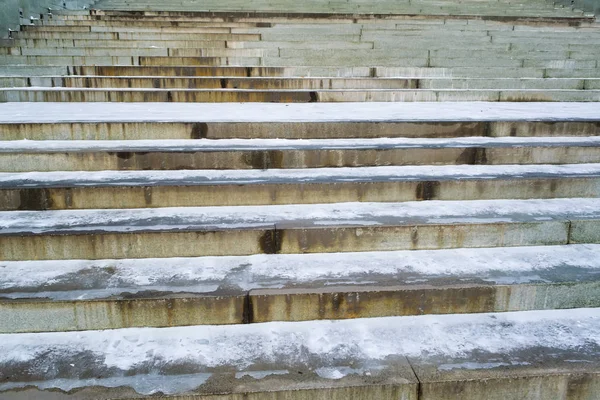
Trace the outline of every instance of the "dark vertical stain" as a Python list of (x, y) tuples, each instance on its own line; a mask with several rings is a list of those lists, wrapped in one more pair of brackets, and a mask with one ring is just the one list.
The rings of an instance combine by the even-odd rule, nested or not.
[(262, 169), (264, 170), (274, 168), (282, 168), (283, 160), (284, 153), (280, 150), (272, 150), (268, 151), (253, 151), (245, 154), (244, 159), (245, 163), (250, 166), (254, 169)]
[(280, 253), (282, 244), (281, 236), (282, 232), (276, 229), (266, 230), (259, 240), (259, 245), (261, 249), (264, 254), (276, 254)]
[(486, 148), (473, 147), (471, 148), (466, 148), (461, 154), (456, 161), (457, 164), (487, 165), (488, 161), (487, 156), (487, 152)]
[(152, 186), (147, 186), (142, 190), (144, 190), (144, 194), (145, 204), (148, 206), (152, 204)]
[(220, 81), (220, 85), (222, 89), (225, 89), (227, 86), (227, 80), (225, 78), (221, 78)]
[(511, 137), (513, 137), (517, 136), (517, 128), (515, 127), (511, 127), (510, 134)]
[(168, 91), (167, 94), (167, 102), (173, 102), (173, 95), (171, 91)]
[(190, 134), (191, 139), (203, 139), (207, 138), (208, 134), (208, 124), (206, 123), (194, 123), (192, 126), (191, 136)]
[(19, 210), (43, 210), (52, 209), (53, 203), (49, 189), (39, 188), (29, 188), (19, 190), (20, 200)]
[(316, 102), (318, 101), (317, 92), (311, 91), (309, 95), (310, 97), (309, 103), (310, 102)]
[(440, 181), (424, 181), (418, 183), (416, 191), (416, 196), (417, 200), (431, 200), (437, 198), (439, 193)]
[(254, 318), (253, 309), (252, 299), (250, 295), (250, 293), (248, 293), (244, 298), (243, 302), (242, 323), (245, 324), (249, 324), (254, 322)]

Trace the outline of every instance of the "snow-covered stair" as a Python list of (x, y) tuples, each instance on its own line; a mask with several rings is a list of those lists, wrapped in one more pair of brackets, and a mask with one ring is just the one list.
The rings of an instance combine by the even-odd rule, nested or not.
[(0, 390), (8, 398), (44, 398), (49, 392), (53, 398), (102, 398), (121, 399), (138, 398), (158, 392), (173, 398), (216, 398), (241, 399), (287, 398), (334, 399), (427, 399), (597, 399), (600, 347), (598, 342), (600, 313), (597, 308), (576, 310), (366, 319), (157, 329), (137, 329), (64, 333), (4, 335), (0, 347), (0, 366), (10, 380), (2, 379)]
[(519, 3), (444, 0), (309, 2), (220, 0), (159, 2), (100, 0), (91, 11), (54, 11), (0, 42), (0, 102), (0, 147), (0, 399), (137, 399), (163, 395), (173, 399), (238, 400), (600, 400), (600, 52), (600, 27), (592, 16), (542, 0)]

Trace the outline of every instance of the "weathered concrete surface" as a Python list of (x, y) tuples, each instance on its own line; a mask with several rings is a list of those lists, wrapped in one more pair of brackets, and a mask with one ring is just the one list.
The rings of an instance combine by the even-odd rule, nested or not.
[(210, 149), (195, 148), (191, 143), (180, 149), (166, 150), (156, 141), (156, 147), (148, 147), (142, 150), (125, 146), (108, 150), (92, 149), (84, 150), (65, 146), (62, 150), (43, 151), (3, 148), (0, 152), (0, 170), (8, 172), (59, 171), (153, 170), (204, 169), (254, 169), (346, 167), (392, 166), (415, 165), (450, 165), (473, 164), (477, 165), (540, 164), (600, 163), (600, 147), (574, 143), (566, 143), (562, 146), (553, 146), (542, 143), (530, 143), (519, 146), (493, 147), (482, 145), (478, 147), (402, 147), (315, 149), (276, 148), (272, 150)]
[[(4, 288), (0, 290), (0, 333), (65, 331), (153, 326), (157, 327), (194, 325), (361, 318), (390, 316), (543, 310), (600, 306), (600, 284), (597, 280), (599, 269), (591, 266), (598, 263), (592, 252), (597, 246), (539, 246), (535, 252), (528, 249), (485, 249), (479, 250), (398, 252), (395, 262), (399, 269), (385, 273), (365, 272), (369, 270), (385, 270), (394, 258), (378, 253), (354, 253), (345, 255), (320, 255), (322, 262), (311, 256), (286, 256), (246, 257), (175, 259), (102, 260), (89, 262), (60, 260), (55, 262), (4, 262), (0, 264)], [(444, 253), (447, 258), (446, 267), (458, 255), (487, 261), (489, 268), (462, 263), (469, 272), (439, 272)], [(327, 267), (329, 263), (344, 265), (353, 270), (360, 264), (364, 272), (350, 273), (336, 278)], [(309, 269), (320, 270), (312, 280), (285, 278), (294, 264), (305, 271), (297, 271), (300, 276)], [(416, 273), (412, 268), (399, 268), (404, 263), (412, 264), (411, 258), (438, 270), (438, 273)], [(524, 264), (516, 271), (502, 271), (506, 264)], [(548, 269), (534, 264), (541, 259), (548, 259)], [(261, 261), (271, 264), (267, 271), (260, 270)], [(30, 276), (17, 278), (11, 268)], [(62, 276), (53, 270), (61, 266), (66, 269)], [(36, 274), (46, 274), (48, 281), (37, 278)], [(263, 273), (253, 273), (252, 263), (259, 263), (255, 268)], [(498, 259), (485, 259), (485, 254), (496, 255)], [(79, 271), (71, 267), (77, 264), (82, 265)]]
[(160, 327), (217, 324), (239, 324), (244, 322), (245, 294), (222, 296), (184, 294), (138, 293), (130, 299), (124, 298), (68, 301), (18, 300), (0, 300), (0, 332), (5, 333), (28, 332), (56, 332), (88, 330), (115, 329), (137, 327)]
[[(419, 225), (364, 227), (306, 228), (287, 226), (282, 224), (278, 229), (281, 234), (281, 253), (318, 253), (356, 251), (372, 251), (435, 249), (467, 247), (485, 247), (562, 244), (568, 243), (568, 223), (559, 221), (550, 221), (546, 222), (535, 222), (476, 224), (463, 225), (459, 223), (444, 225)], [(595, 226), (590, 223), (591, 230)]]
[[(595, 102), (600, 101), (600, 90), (545, 90), (443, 89), (438, 90), (422, 89), (316, 89), (274, 89), (270, 90), (248, 89), (133, 89), (122, 88), (118, 89), (54, 88), (12, 88), (0, 90), (0, 101), (9, 102), (204, 102), (212, 103), (251, 102), (283, 103), (346, 102), (470, 102), (478, 101), (495, 102), (503, 101), (510, 102)], [(238, 64), (236, 60), (214, 57), (200, 57), (190, 59), (193, 65), (205, 65)], [(60, 60), (58, 56), (52, 64), (75, 64), (81, 62), (77, 60)], [(111, 62), (135, 65), (136, 59), (118, 60), (116, 55)], [(189, 65), (174, 58), (166, 57), (173, 65)], [(87, 60), (83, 63), (103, 63), (97, 60)], [(250, 61), (250, 65), (257, 65), (254, 61)]]
[(536, 177), (531, 174), (516, 178), (499, 176), (481, 177), (448, 177), (440, 176), (440, 180), (417, 178), (402, 180), (392, 176), (382, 177), (353, 177), (350, 172), (346, 177), (325, 177), (312, 181), (305, 179), (294, 183), (295, 177), (270, 179), (242, 178), (215, 185), (200, 178), (188, 183), (142, 181), (137, 184), (111, 182), (109, 187), (106, 183), (79, 183), (75, 181), (51, 185), (25, 183), (29, 187), (15, 188), (13, 183), (0, 183), (0, 211), (24, 210), (99, 209), (126, 209), (131, 208), (258, 205), (313, 204), (347, 202), (394, 202), (432, 200), (478, 200), (511, 199), (594, 198), (600, 196), (600, 176), (558, 176)]
[(463, 137), (477, 136), (508, 137), (597, 136), (600, 130), (600, 122), (459, 122), (342, 122), (330, 123), (308, 122), (276, 122), (268, 123), (250, 122), (246, 123), (210, 122), (182, 123), (138, 122), (113, 122), (76, 123), (0, 123), (0, 134), (3, 140), (128, 140), (151, 139), (209, 139), (240, 138), (244, 139), (259, 138), (314, 139), (396, 137), (419, 138)]
[(451, 314), (496, 312), (587, 307), (600, 307), (600, 282), (580, 282), (551, 285), (485, 285), (448, 285), (434, 286), (420, 285), (387, 287), (383, 286), (354, 288), (344, 287), (330, 287), (322, 289), (273, 289), (251, 290), (250, 295), (253, 322), (319, 320), (431, 314)]
[[(594, 199), (525, 200), (447, 201), (388, 203), (342, 203), (336, 204), (139, 209), (133, 210), (70, 210), (41, 213), (37, 211), (3, 212), (3, 230), (0, 236), (0, 258), (4, 260), (49, 259), (87, 259), (229, 255), (358, 251), (538, 245), (577, 243), (595, 243), (598, 239), (598, 202)], [(190, 248), (188, 240), (197, 244)]]
[(90, 398), (126, 398), (165, 394), (180, 398), (185, 396), (216, 395), (218, 399), (258, 396), (260, 391), (272, 399), (345, 398), (417, 399), (426, 396), (432, 399), (526, 399), (595, 400), (598, 386), (598, 315), (594, 310), (579, 309), (562, 311), (446, 316), (429, 316), (340, 321), (325, 321), (153, 329), (134, 329), (110, 331), (3, 335), (1, 369), (9, 376), (0, 386), (3, 395), (85, 399)]
[(256, 230), (222, 230), (181, 232), (177, 231), (136, 233), (132, 234), (120, 233), (64, 235), (6, 236), (0, 237), (0, 258), (4, 260), (48, 259), (93, 259), (114, 258), (118, 259), (129, 258), (225, 255), (239, 255), (269, 253), (270, 241), (264, 238), (269, 237), (271, 230)]
[(543, 348), (536, 348), (507, 355), (493, 354), (484, 354), (452, 358), (434, 358), (429, 360), (409, 359), (420, 382), (420, 400), (456, 400), (460, 399), (485, 400), (517, 399), (538, 400), (552, 399), (561, 400), (590, 400), (597, 399), (600, 392), (600, 374), (597, 349), (585, 349), (577, 358), (570, 358), (574, 353), (566, 352), (547, 353)]
[[(343, 228), (337, 227), (307, 228), (281, 227), (277, 231), (271, 230), (206, 230), (187, 232), (170, 231), (158, 232), (68, 234), (8, 235), (0, 236), (0, 260), (37, 260), (127, 258), (265, 254), (279, 253), (290, 254), (323, 252), (372, 251), (434, 249), (468, 247), (520, 246), (529, 245), (556, 245), (569, 243), (569, 223), (561, 221), (539, 222), (436, 225), (417, 225)], [(592, 233), (588, 238), (578, 234), (576, 229), (574, 243), (595, 243), (599, 240), (594, 232), (599, 222), (586, 221), (585, 225)], [(190, 242), (194, 243), (193, 247), (188, 246)]]

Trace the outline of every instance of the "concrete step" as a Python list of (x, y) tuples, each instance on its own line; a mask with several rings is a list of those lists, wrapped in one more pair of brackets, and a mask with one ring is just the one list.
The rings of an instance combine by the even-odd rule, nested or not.
[(7, 103), (0, 105), (0, 138), (5, 140), (119, 140), (160, 139), (224, 139), (228, 138), (249, 139), (265, 138), (302, 139), (326, 139), (396, 137), (411, 138), (442, 138), (484, 136), (503, 137), (599, 136), (598, 105), (594, 103), (444, 103), (364, 104), (358, 103), (336, 104), (185, 104), (125, 104)]
[[(264, 4), (255, 4), (249, 5), (241, 2), (231, 3), (213, 3), (200, 6), (180, 5), (169, 3), (168, 7), (164, 4), (144, 5), (115, 3), (99, 5), (113, 14), (118, 11), (124, 11), (123, 15), (132, 15), (129, 10), (144, 11), (151, 16), (159, 10), (161, 15), (211, 15), (210, 10), (217, 13), (230, 12), (234, 16), (246, 14), (264, 16), (284, 16), (298, 14), (308, 17), (318, 15), (322, 18), (333, 16), (337, 18), (339, 14), (354, 15), (366, 14), (371, 17), (378, 14), (393, 14), (424, 15), (428, 17), (432, 15), (438, 15), (444, 18), (455, 16), (472, 19), (489, 17), (495, 20), (503, 17), (508, 21), (525, 20), (531, 20), (563, 23), (567, 20), (590, 22), (589, 18), (582, 18), (583, 13), (569, 9), (561, 8), (554, 9), (546, 4), (532, 7), (505, 3), (495, 7), (487, 3), (478, 5), (461, 3), (450, 3), (445, 1), (434, 4), (427, 4), (419, 2), (408, 4), (393, 3), (381, 4), (365, 3), (361, 6), (347, 2), (329, 3), (315, 2), (303, 3), (299, 5), (292, 5), (288, 2), (283, 2)], [(164, 13), (169, 10), (169, 14)]]
[(135, 49), (119, 48), (41, 48), (34, 49), (24, 48), (0, 48), (3, 52), (7, 52), (12, 55), (33, 56), (78, 56), (82, 57), (87, 56), (91, 57), (106, 56), (127, 56), (150, 57), (164, 57), (171, 56), (176, 57), (180, 56), (191, 57), (278, 57), (279, 49), (241, 49), (219, 48), (180, 49), (164, 48), (158, 48), (137, 46)]
[(0, 77), (0, 88), (36, 87), (103, 88), (186, 88), (190, 89), (209, 88), (250, 89), (418, 89), (529, 89), (594, 90), (600, 89), (600, 78), (583, 79), (579, 78), (502, 78), (498, 79), (468, 78), (324, 78), (258, 77), (216, 76), (211, 77), (179, 76), (124, 76), (120, 77), (98, 76), (65, 77), (59, 76), (30, 77), (26, 76)]
[(158, 395), (199, 398), (218, 393), (220, 397), (257, 399), (274, 396), (290, 399), (379, 399), (434, 400), (444, 397), (449, 400), (550, 399), (563, 392), (576, 399), (593, 398), (599, 386), (598, 311), (593, 309), (575, 309), (458, 316), (426, 316), (286, 323), (153, 329), (132, 329), (62, 333), (3, 335), (1, 364), (8, 377), (0, 386), (3, 397), (18, 398), (24, 394), (37, 397), (72, 398), (73, 391), (81, 397), (113, 399), (154, 397)]
[(501, 90), (489, 89), (342, 89), (220, 89), (196, 89), (112, 88), (108, 89), (68, 88), (33, 88), (1, 88), (0, 93), (0, 101), (9, 102), (204, 102), (212, 103), (229, 102), (309, 103), (316, 102), (450, 102), (454, 101), (465, 102), (483, 101), (494, 102), (534, 102), (538, 101), (553, 102), (600, 102), (600, 90), (522, 89), (505, 89)]
[[(10, 88), (23, 87), (56, 87), (89, 88), (200, 88), (259, 89), (317, 89), (321, 88), (338, 89), (346, 88), (353, 89), (360, 88), (385, 89), (394, 88), (403, 89), (419, 87), (419, 79), (371, 78), (277, 78), (221, 76), (207, 77), (171, 77), (167, 76), (157, 77), (116, 77), (96, 76), (66, 77), (0, 77), (0, 87)], [(586, 80), (556, 80), (545, 85), (551, 87), (580, 89), (585, 86)], [(523, 86), (527, 83), (514, 82), (507, 82), (507, 85)], [(600, 86), (600, 78), (597, 83), (591, 81), (587, 84), (592, 87)], [(531, 86), (536, 86), (534, 81)]]
[(51, 66), (56, 65), (123, 65), (127, 66), (138, 65), (172, 65), (177, 66), (181, 65), (216, 66), (224, 65), (247, 66), (257, 66), (262, 65), (261, 57), (162, 57), (158, 56), (154, 57), (134, 56), (10, 56), (0, 56), (0, 65), (12, 65), (16, 64), (25, 65), (47, 65)]
[(255, 169), (346, 167), (359, 167), (397, 165), (447, 165), (474, 164), (478, 165), (600, 163), (600, 137), (579, 138), (512, 138), (420, 139), (389, 138), (375, 139), (311, 139), (297, 140), (275, 139), (168, 140), (88, 141), (0, 141), (0, 170), (6, 172), (136, 170)]
[[(84, 39), (80, 40), (74, 39), (16, 39), (6, 43), (6, 47), (20, 46), (21, 47), (50, 49), (51, 48), (83, 48), (87, 47), (92, 48), (132, 48), (139, 47), (170, 48), (226, 48), (228, 43), (224, 40), (183, 40), (181, 41), (173, 40), (90, 40)], [(368, 43), (356, 43), (362, 46), (371, 46), (367, 48), (372, 48), (372, 44)], [(346, 47), (351, 48), (350, 44), (343, 43)], [(241, 42), (245, 44), (251, 42)]]
[(599, 199), (570, 199), (524, 200), (433, 201), (396, 203), (357, 203), (265, 206), (164, 208), (124, 210), (7, 211), (0, 213), (0, 260), (10, 261), (27, 260), (155, 258), (263, 254), (326, 253), (356, 251), (375, 251), (546, 245), (600, 243), (600, 203)]
[[(600, 78), (600, 68), (586, 69), (579, 69), (521, 68), (491, 67), (487, 68), (471, 67), (438, 68), (382, 67), (263, 67), (259, 66), (249, 67), (221, 66), (217, 67), (187, 66), (75, 66), (67, 68), (69, 72), (61, 75), (118, 76), (219, 76), (306, 77), (345, 77), (426, 78), (479, 78), (496, 79), (500, 77), (518, 79), (529, 78)], [(31, 71), (33, 75), (52, 75), (52, 72), (37, 72), (36, 67), (41, 71), (45, 71), (43, 67), (9, 66), (0, 66), (0, 74), (12, 76), (23, 76), (21, 70)], [(50, 71), (55, 67), (45, 67)]]
[(271, 171), (219, 171), (209, 170), (187, 171), (129, 171), (0, 173), (0, 210), (122, 209), (164, 207), (226, 206), (251, 205), (304, 204), (350, 202), (396, 202), (430, 200), (460, 200), (586, 198), (600, 197), (600, 164), (568, 164), (557, 166), (546, 165), (530, 166), (513, 165), (485, 166), (431, 166), (316, 169), (275, 169)]
[(174, 40), (179, 41), (183, 40), (204, 41), (223, 41), (227, 40), (238, 41), (256, 41), (260, 40), (260, 34), (241, 34), (219, 33), (194, 33), (190, 34), (172, 33), (134, 32), (41, 32), (33, 31), (21, 32), (13, 32), (14, 39), (44, 39), (73, 40)]
[(350, 253), (336, 253), (328, 255), (284, 255), (83, 261), (75, 260), (2, 262), (0, 292), (0, 329), (1, 333), (113, 329), (143, 326), (151, 327), (356, 318), (409, 315), (517, 311), (598, 306), (600, 262), (596, 256), (600, 245), (570, 245), (537, 247)]

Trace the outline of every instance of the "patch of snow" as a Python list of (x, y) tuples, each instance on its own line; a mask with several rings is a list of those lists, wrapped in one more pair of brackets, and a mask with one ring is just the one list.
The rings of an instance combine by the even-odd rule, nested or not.
[(588, 345), (600, 346), (600, 309), (571, 309), (567, 310), (537, 311), (491, 314), (434, 315), (410, 317), (397, 317), (333, 321), (283, 322), (230, 326), (198, 326), (157, 329), (153, 328), (138, 328), (117, 330), (30, 334), (4, 334), (0, 343), (0, 365), (20, 361), (31, 361), (41, 356), (52, 359), (71, 358), (82, 352), (97, 354), (105, 367), (126, 371), (151, 360), (159, 359), (171, 365), (183, 362), (196, 364), (206, 371), (225, 366), (234, 367), (241, 372), (253, 365), (276, 362), (283, 367), (300, 362), (307, 357), (315, 357), (322, 361), (321, 367), (336, 367), (349, 358), (360, 360), (384, 360), (390, 356), (418, 357), (425, 360), (432, 357), (460, 358), (479, 352), (504, 354), (529, 348), (546, 347), (555, 351), (579, 349)]
[(600, 113), (600, 105), (596, 103), (559, 102), (555, 103), (488, 102), (398, 103), (324, 103), (288, 104), (266, 103), (222, 103), (218, 104), (204, 103), (15, 103), (0, 103), (0, 123), (19, 123), (100, 122), (252, 122), (322, 122), (345, 121), (349, 122), (388, 121), (490, 121), (533, 120), (556, 121), (560, 120), (577, 121), (585, 120), (596, 121)]
[(57, 140), (35, 141), (26, 139), (15, 141), (0, 141), (0, 152), (56, 152), (79, 151), (139, 151), (143, 152), (152, 151), (198, 151), (233, 150), (298, 149), (302, 150), (319, 149), (357, 149), (420, 148), (428, 147), (432, 148), (455, 147), (510, 147), (533, 146), (555, 147), (574, 146), (598, 146), (600, 142), (600, 137), (500, 137), (496, 138), (484, 137), (469, 137), (465, 138), (402, 138), (342, 139), (245, 139), (147, 140), (83, 140), (63, 141)]
[(276, 169), (262, 170), (187, 170), (165, 171), (83, 171), (67, 172), (63, 171), (45, 172), (0, 173), (0, 187), (12, 187), (91, 186), (117, 186), (164, 185), (198, 185), (280, 183), (295, 183), (401, 181), (469, 179), (497, 179), (504, 178), (519, 179), (547, 177), (552, 178), (564, 178), (600, 175), (600, 163), (588, 164), (538, 165), (478, 165), (400, 166), (329, 168)]
[(259, 206), (185, 207), (146, 209), (34, 211), (13, 211), (0, 213), (0, 234), (12, 234), (22, 232), (40, 233), (47, 232), (109, 231), (113, 232), (158, 231), (174, 229), (212, 229), (273, 227), (277, 224), (293, 223), (297, 225), (309, 226), (325, 221), (347, 224), (350, 220), (355, 224), (367, 223), (400, 224), (433, 221), (441, 223), (447, 221), (458, 222), (463, 220), (469, 223), (499, 220), (506, 221), (520, 221), (543, 217), (563, 219), (574, 218), (600, 218), (600, 198), (566, 198), (566, 199), (439, 201), (388, 203), (349, 203)]

